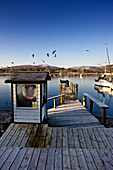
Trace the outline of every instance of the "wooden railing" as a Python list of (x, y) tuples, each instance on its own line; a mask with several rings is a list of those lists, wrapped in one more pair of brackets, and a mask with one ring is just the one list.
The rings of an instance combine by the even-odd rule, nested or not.
[(47, 101), (55, 99), (54, 100), (54, 108), (56, 108), (56, 98), (60, 98), (60, 104), (64, 104), (65, 94), (61, 94), (63, 95), (54, 96), (46, 99), (48, 100)]
[(109, 106), (103, 103), (89, 94), (87, 93), (83, 93), (83, 106), (87, 107), (86, 106), (86, 97), (90, 99), (89, 108), (89, 110), (92, 114), (93, 102), (97, 105), (102, 108), (102, 124), (106, 125), (106, 109), (110, 108), (109, 107)]
[(69, 87), (73, 94), (74, 93), (76, 97), (77, 100), (78, 98), (78, 84), (73, 84), (70, 80), (69, 83)]

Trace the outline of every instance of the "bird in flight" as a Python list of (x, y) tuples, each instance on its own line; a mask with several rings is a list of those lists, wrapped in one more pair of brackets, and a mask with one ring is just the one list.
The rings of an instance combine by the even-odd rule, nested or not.
[(34, 54), (32, 54), (33, 59), (34, 58)]
[(88, 52), (89, 52), (89, 50), (85, 50)]
[(49, 53), (45, 54), (49, 57)]
[(55, 59), (56, 55), (56, 53), (54, 56)]
[(35, 64), (35, 62), (32, 63)]
[(53, 54), (57, 51), (55, 50), (51, 53)]
[(11, 64), (14, 64), (14, 62), (11, 62)]
[(46, 62), (42, 59), (41, 59), (43, 63)]

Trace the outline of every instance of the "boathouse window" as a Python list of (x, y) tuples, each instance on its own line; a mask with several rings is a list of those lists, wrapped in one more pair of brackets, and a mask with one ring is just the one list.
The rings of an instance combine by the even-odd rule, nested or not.
[(37, 108), (36, 95), (37, 97), (37, 90), (36, 85), (24, 84), (25, 85), (19, 84), (16, 86), (16, 91), (17, 95), (16, 93), (17, 97), (17, 107), (28, 107)]

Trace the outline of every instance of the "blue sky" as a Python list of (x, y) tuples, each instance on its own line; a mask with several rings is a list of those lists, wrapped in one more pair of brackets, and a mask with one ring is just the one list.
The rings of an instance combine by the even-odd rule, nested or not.
[[(42, 63), (41, 59), (45, 60), (45, 64), (68, 67), (72, 66), (93, 65), (97, 65), (96, 66), (100, 63), (104, 62), (105, 54), (105, 43), (107, 43), (110, 57), (111, 63), (113, 63), (113, 1), (111, 0), (15, 0), (0, 0), (0, 66), (11, 66), (11, 62), (13, 61), (15, 65), (26, 64), (32, 64), (34, 60), (37, 65)], [(55, 59), (51, 54), (48, 58), (45, 53), (51, 53), (55, 48), (57, 57)], [(32, 54), (35, 54), (35, 59), (32, 58)], [(89, 52), (85, 51), (89, 48)]]

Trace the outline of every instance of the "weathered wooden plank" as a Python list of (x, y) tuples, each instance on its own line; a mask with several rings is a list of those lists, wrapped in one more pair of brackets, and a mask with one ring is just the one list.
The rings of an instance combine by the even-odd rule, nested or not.
[(113, 138), (109, 132), (109, 130), (104, 128), (103, 131), (103, 132), (105, 135), (107, 139), (108, 140), (111, 147), (113, 150)]
[(10, 132), (13, 128), (14, 127), (14, 123), (12, 123), (5, 132), (0, 139), (0, 147), (1, 145), (7, 136), (7, 134), (8, 136)]
[(34, 150), (34, 148), (28, 148), (25, 154), (21, 164), (20, 165), (19, 170), (23, 169), (26, 170), (28, 169), (29, 164), (31, 160), (32, 155)]
[(6, 148), (7, 147), (1, 147), (0, 150), (0, 158), (4, 152), (5, 152)]
[(79, 137), (77, 129), (73, 128), (73, 134), (74, 140), (75, 148), (80, 148), (80, 144)]
[(63, 165), (62, 161), (63, 163), (62, 153), (62, 149), (56, 149), (55, 152), (55, 170), (62, 170), (63, 169), (62, 165)]
[(91, 155), (93, 159), (97, 169), (101, 170), (105, 170), (104, 164), (103, 163), (100, 159), (98, 155), (96, 150), (92, 149), (94, 150), (90, 150)]
[(52, 135), (51, 144), (51, 148), (57, 148), (57, 141), (56, 137), (57, 133), (57, 129), (55, 128), (53, 128)]
[(18, 169), (19, 169), (21, 163), (24, 157), (27, 150), (27, 148), (20, 148), (18, 155), (17, 154), (16, 158), (10, 168), (10, 170), (15, 170), (15, 166), (17, 170)]
[(81, 148), (86, 148), (86, 144), (83, 134), (82, 129), (77, 129), (80, 143)]
[(7, 145), (7, 147), (13, 147), (15, 142), (21, 131), (23, 125), (21, 124), (19, 124), (19, 125), (15, 132), (13, 136)]
[(97, 129), (96, 127), (96, 129), (92, 129), (92, 131), (93, 131), (97, 142), (100, 149), (101, 149), (105, 148), (103, 143), (102, 140), (102, 139)]
[(19, 148), (17, 147), (15, 148), (14, 148), (9, 156), (6, 160), (3, 166), (2, 165), (2, 170), (10, 169), (10, 167), (13, 163), (13, 162), (17, 155), (19, 151)]
[(25, 134), (26, 130), (28, 126), (27, 124), (24, 124), (19, 135), (18, 135), (16, 140), (13, 146), (14, 147), (19, 147), (23, 137)]
[(4, 164), (11, 153), (13, 149), (14, 148), (10, 148), (6, 149), (6, 150), (3, 154), (0, 159), (0, 170)]
[(22, 140), (20, 144), (21, 147), (25, 147), (30, 134), (32, 130), (33, 125), (31, 124), (29, 124), (27, 128), (26, 133), (24, 135)]
[(15, 126), (13, 128), (6, 137), (4, 141), (1, 146), (7, 146), (10, 141), (15, 133), (19, 125), (20, 124), (15, 124)]
[(103, 134), (103, 129), (99, 128), (98, 127), (98, 131), (102, 140), (104, 145), (106, 149), (109, 148), (107, 149), (111, 148), (111, 146), (106, 137), (104, 133)]
[(99, 148), (96, 138), (91, 128), (89, 128), (88, 131), (90, 139), (92, 143), (93, 148), (95, 149)]
[(52, 135), (53, 128), (48, 128), (47, 134), (46, 138), (45, 145), (46, 148), (50, 148), (51, 145)]
[(63, 132), (62, 136), (63, 134), (63, 148), (68, 148), (68, 133), (67, 128), (63, 128), (62, 130)]
[(46, 168), (47, 154), (47, 149), (42, 149), (40, 155), (38, 163), (38, 165), (37, 169), (45, 170)]
[(38, 162), (41, 150), (40, 148), (36, 149), (35, 149), (32, 156), (30, 163), (28, 167), (28, 170), (35, 170), (37, 168), (38, 164)]
[(88, 149), (92, 149), (93, 147), (88, 133), (87, 128), (84, 128), (82, 129), (85, 140), (86, 144), (86, 148)]
[(89, 170), (88, 169), (87, 164), (84, 156), (83, 151), (82, 149), (76, 149), (78, 160), (80, 168), (81, 169)]
[(80, 168), (78, 162), (77, 155), (75, 149), (71, 149), (73, 148), (69, 149), (70, 155), (71, 169), (74, 170), (76, 169), (77, 170), (81, 169)]
[(88, 149), (83, 149), (84, 156), (89, 170), (97, 170), (97, 169), (91, 155)]
[(49, 149), (48, 153), (47, 158), (46, 170), (54, 170), (54, 164), (55, 154), (55, 150), (53, 149)]
[(104, 168), (108, 170), (112, 170), (113, 168), (113, 167), (108, 159), (105, 154), (102, 150), (97, 150), (97, 152), (101, 160), (104, 165)]
[(63, 170), (70, 169), (71, 169), (70, 159), (69, 155), (69, 151), (70, 150), (66, 149), (61, 150), (63, 151)]
[(73, 133), (72, 128), (68, 128), (68, 142), (69, 148), (74, 148), (74, 146)]
[(26, 146), (29, 147), (31, 147), (33, 143), (36, 133), (38, 126), (36, 125), (34, 125), (28, 139), (27, 142)]
[(57, 129), (57, 148), (62, 148), (63, 143), (62, 138), (62, 129)]

